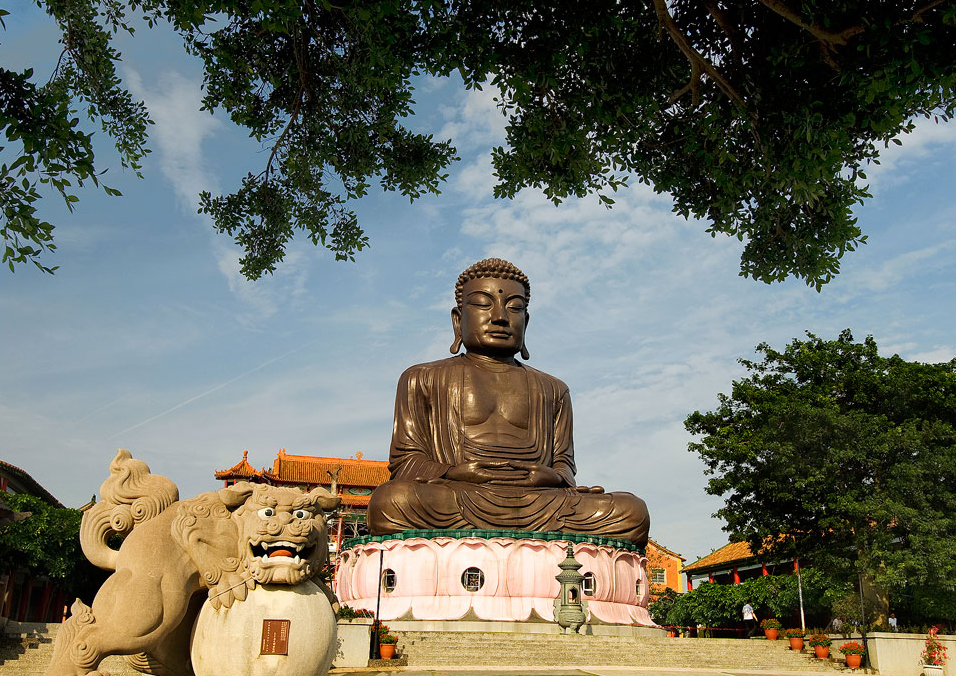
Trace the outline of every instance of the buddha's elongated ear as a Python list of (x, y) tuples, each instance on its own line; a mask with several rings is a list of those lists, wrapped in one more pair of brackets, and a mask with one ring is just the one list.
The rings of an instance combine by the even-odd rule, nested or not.
[(462, 346), (461, 325), (461, 311), (459, 307), (456, 307), (451, 310), (451, 316), (454, 334), (454, 340), (449, 349), (450, 349), (451, 354), (458, 354)]
[[(526, 361), (530, 359), (530, 353), (526, 345), (526, 337), (523, 337), (522, 345), (520, 351), (520, 355), (522, 359)], [(527, 327), (530, 320), (530, 316), (526, 311), (525, 316), (525, 332), (527, 329)]]

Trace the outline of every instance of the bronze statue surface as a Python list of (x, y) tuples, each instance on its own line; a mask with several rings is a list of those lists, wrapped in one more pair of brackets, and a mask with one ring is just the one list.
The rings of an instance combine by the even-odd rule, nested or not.
[(367, 515), (372, 534), (390, 534), (409, 529), (506, 529), (573, 532), (621, 538), (643, 546), (647, 540), (649, 517), (643, 500), (627, 492), (605, 493), (602, 487), (576, 486), (573, 452), (571, 400), (564, 382), (515, 360), (516, 353), (529, 359), (524, 337), (529, 318), (530, 285), (525, 275), (506, 260), (486, 259), (466, 269), (459, 278), (452, 316), (455, 340), (450, 351), (457, 353), (463, 343), (466, 354), (408, 368), (398, 383), (389, 467), (392, 478), (373, 492)]

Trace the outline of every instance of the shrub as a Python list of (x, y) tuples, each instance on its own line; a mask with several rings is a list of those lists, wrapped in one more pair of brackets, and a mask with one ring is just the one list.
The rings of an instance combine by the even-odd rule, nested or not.
[(373, 613), (364, 609), (354, 609), (347, 605), (342, 605), (339, 609), (336, 615), (337, 619), (350, 620), (361, 617), (366, 618), (370, 618), (375, 617)]
[(819, 633), (813, 635), (809, 638), (808, 642), (811, 647), (818, 647), (816, 646), (829, 647), (832, 642), (830, 638), (827, 634)]
[(786, 638), (803, 638), (805, 635), (805, 630), (798, 628), (792, 628), (785, 630), (784, 634)]
[(668, 615), (676, 603), (680, 595), (674, 589), (667, 588), (649, 605), (648, 609), (655, 622), (662, 623), (666, 623)]
[(778, 630), (782, 628), (782, 624), (777, 620), (773, 618), (769, 618), (764, 620), (760, 622), (760, 627), (765, 630), (770, 629), (776, 629)]

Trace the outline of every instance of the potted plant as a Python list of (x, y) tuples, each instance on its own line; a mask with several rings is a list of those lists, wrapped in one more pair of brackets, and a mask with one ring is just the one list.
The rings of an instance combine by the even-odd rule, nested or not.
[(830, 638), (827, 634), (819, 633), (811, 636), (808, 642), (810, 646), (814, 648), (815, 656), (820, 659), (827, 659), (829, 656), (829, 649), (832, 642)]
[(777, 640), (778, 631), (782, 628), (782, 624), (777, 620), (773, 618), (769, 618), (761, 621), (760, 626), (764, 631), (765, 635), (768, 640)]
[(938, 633), (939, 629), (936, 625), (929, 629), (926, 637), (924, 650), (921, 654), (922, 667), (924, 676), (942, 676), (944, 666), (947, 659), (947, 648), (938, 640)]
[(789, 640), (791, 650), (796, 651), (802, 651), (804, 644), (805, 630), (798, 628), (793, 628), (791, 629), (787, 629), (784, 633), (785, 637)]
[(844, 655), (847, 667), (854, 669), (859, 668), (865, 649), (863, 645), (855, 641), (849, 641), (840, 646), (839, 649)]
[(379, 644), (380, 654), (382, 659), (392, 659), (394, 656), (398, 639), (395, 635), (390, 633), (390, 629), (387, 625), (379, 623)]

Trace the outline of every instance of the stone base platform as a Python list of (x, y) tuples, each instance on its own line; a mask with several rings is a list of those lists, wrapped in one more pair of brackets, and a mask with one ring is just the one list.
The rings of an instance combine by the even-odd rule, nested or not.
[[(585, 595), (592, 624), (656, 626), (647, 612), (649, 589), (646, 558), (631, 542), (570, 533), (511, 531), (456, 530), (452, 531), (408, 531), (395, 535), (360, 538), (345, 543), (337, 577), (336, 594), (342, 604), (374, 612), (379, 603), (381, 620), (529, 622), (554, 623), (553, 603), (561, 588), (555, 578), (560, 571), (557, 564), (565, 558), (567, 542), (573, 542), (576, 559), (583, 565), (579, 572), (593, 578), (593, 594)], [(383, 588), (378, 599), (380, 580)]]

